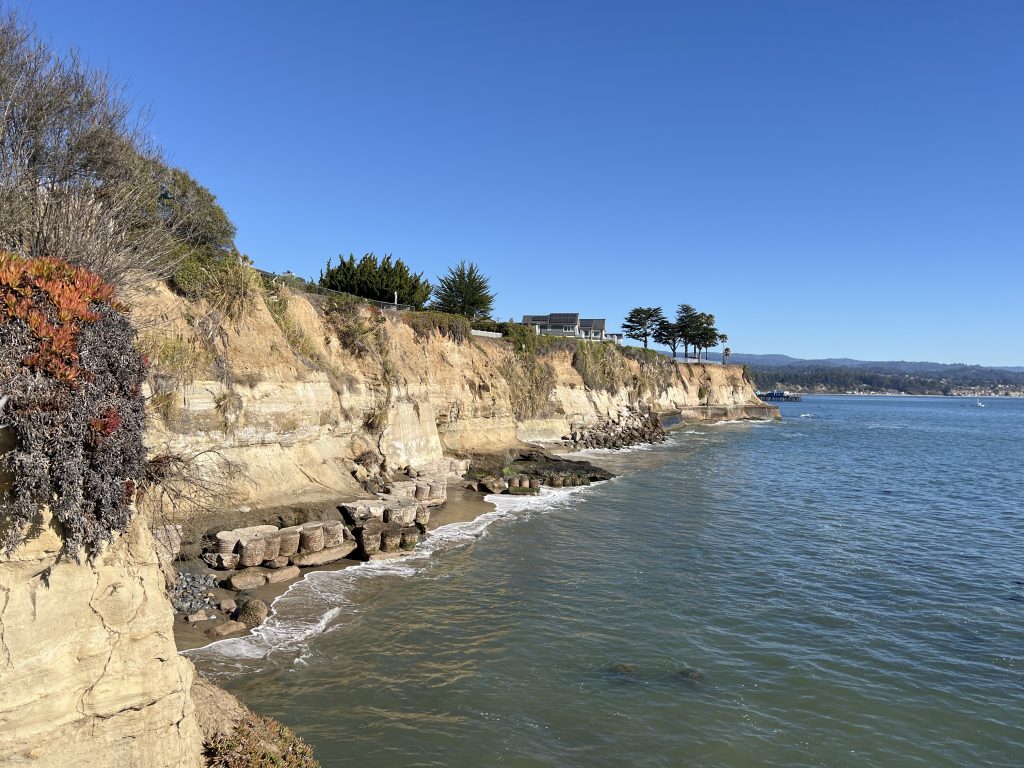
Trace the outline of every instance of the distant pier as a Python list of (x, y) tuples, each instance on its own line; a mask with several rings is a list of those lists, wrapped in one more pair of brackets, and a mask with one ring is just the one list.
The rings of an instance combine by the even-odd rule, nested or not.
[(756, 392), (757, 396), (764, 401), (774, 401), (797, 402), (802, 402), (802, 394), (781, 390), (772, 390), (765, 392)]

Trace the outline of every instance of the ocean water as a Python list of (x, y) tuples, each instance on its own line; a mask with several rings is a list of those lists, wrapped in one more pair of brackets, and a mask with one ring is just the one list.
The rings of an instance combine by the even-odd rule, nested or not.
[(784, 407), (782, 424), (726, 424), (677, 430), (666, 444), (640, 451), (594, 456), (624, 475), (576, 493), (549, 492), (539, 499), (498, 498), (497, 509), (474, 523), (444, 527), (412, 558), (395, 564), (312, 574), (279, 599), (269, 625), (253, 638), (221, 642), (191, 657), (258, 711), (280, 718), (315, 746), (324, 766), (580, 766), (1020, 766), (1024, 759), (1024, 401), (909, 398), (813, 397)]

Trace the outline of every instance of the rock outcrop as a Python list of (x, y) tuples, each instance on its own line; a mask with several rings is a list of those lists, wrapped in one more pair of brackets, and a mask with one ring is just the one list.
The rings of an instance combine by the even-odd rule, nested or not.
[(193, 674), (192, 664), (177, 654), (172, 631), (172, 614), (150, 532), (138, 516), (127, 533), (116, 539), (93, 563), (56, 562), (62, 539), (46, 520), (10, 558), (0, 558), (0, 764), (36, 767), (187, 768), (202, 765), (201, 742), (189, 693)]
[(237, 470), (230, 486), (234, 505), (257, 514), (238, 517), (231, 527), (256, 524), (259, 510), (322, 505), (338, 500), (373, 496), (387, 485), (383, 473), (445, 462), (447, 457), (492, 454), (537, 445), (613, 447), (656, 439), (662, 428), (684, 421), (776, 418), (778, 410), (758, 400), (739, 366), (662, 363), (658, 376), (651, 376), (641, 361), (622, 356), (614, 388), (587, 387), (568, 350), (553, 351), (542, 359), (551, 384), (537, 413), (517, 413), (507, 370), (517, 351), (505, 341), (479, 338), (458, 342), (437, 333), (419, 335), (395, 313), (364, 313), (358, 341), (343, 345), (319, 297), (279, 288), (275, 312), (259, 301), (238, 322), (221, 324), (212, 335), (202, 305), (188, 304), (160, 285), (135, 311), (142, 327), (162, 326), (161, 339), (172, 338), (177, 357), (191, 349), (189, 376), (155, 375), (150, 384), (158, 404), (147, 439), (152, 454), (219, 455)]

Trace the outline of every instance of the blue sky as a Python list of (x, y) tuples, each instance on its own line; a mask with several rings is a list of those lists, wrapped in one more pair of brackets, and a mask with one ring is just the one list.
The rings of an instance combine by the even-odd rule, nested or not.
[(24, 2), (16, 3), (57, 46), (77, 45), (87, 59), (129, 82), (128, 95), (154, 113), (149, 128), (172, 162), (186, 168), (216, 194), (238, 227), (238, 246), (264, 268), (311, 275), (336, 253), (390, 252), (432, 278), (463, 258), (476, 261), (493, 280), (498, 318), (557, 310), (607, 317), (615, 328), (631, 306), (689, 303), (716, 314), (733, 350), (758, 353), (1024, 365), (1020, 309), (1024, 270), (1024, 2), (921, 0), (767, 0), (699, 2), (207, 2)]

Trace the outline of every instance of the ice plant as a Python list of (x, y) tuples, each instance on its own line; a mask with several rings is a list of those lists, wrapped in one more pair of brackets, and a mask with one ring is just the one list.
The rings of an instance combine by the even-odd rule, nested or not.
[(130, 523), (135, 482), (142, 476), (144, 410), (141, 389), (145, 366), (134, 346), (135, 334), (123, 310), (114, 300), (114, 288), (89, 271), (53, 258), (27, 258), (0, 252), (0, 388), (8, 398), (3, 420), (15, 437), (15, 447), (0, 457), (0, 468), (14, 478), (2, 498), (3, 533), (0, 545), (9, 555), (21, 541), (27, 528), (48, 505), (64, 537), (64, 552), (77, 561), (81, 547), (91, 556), (116, 533), (124, 531)]

